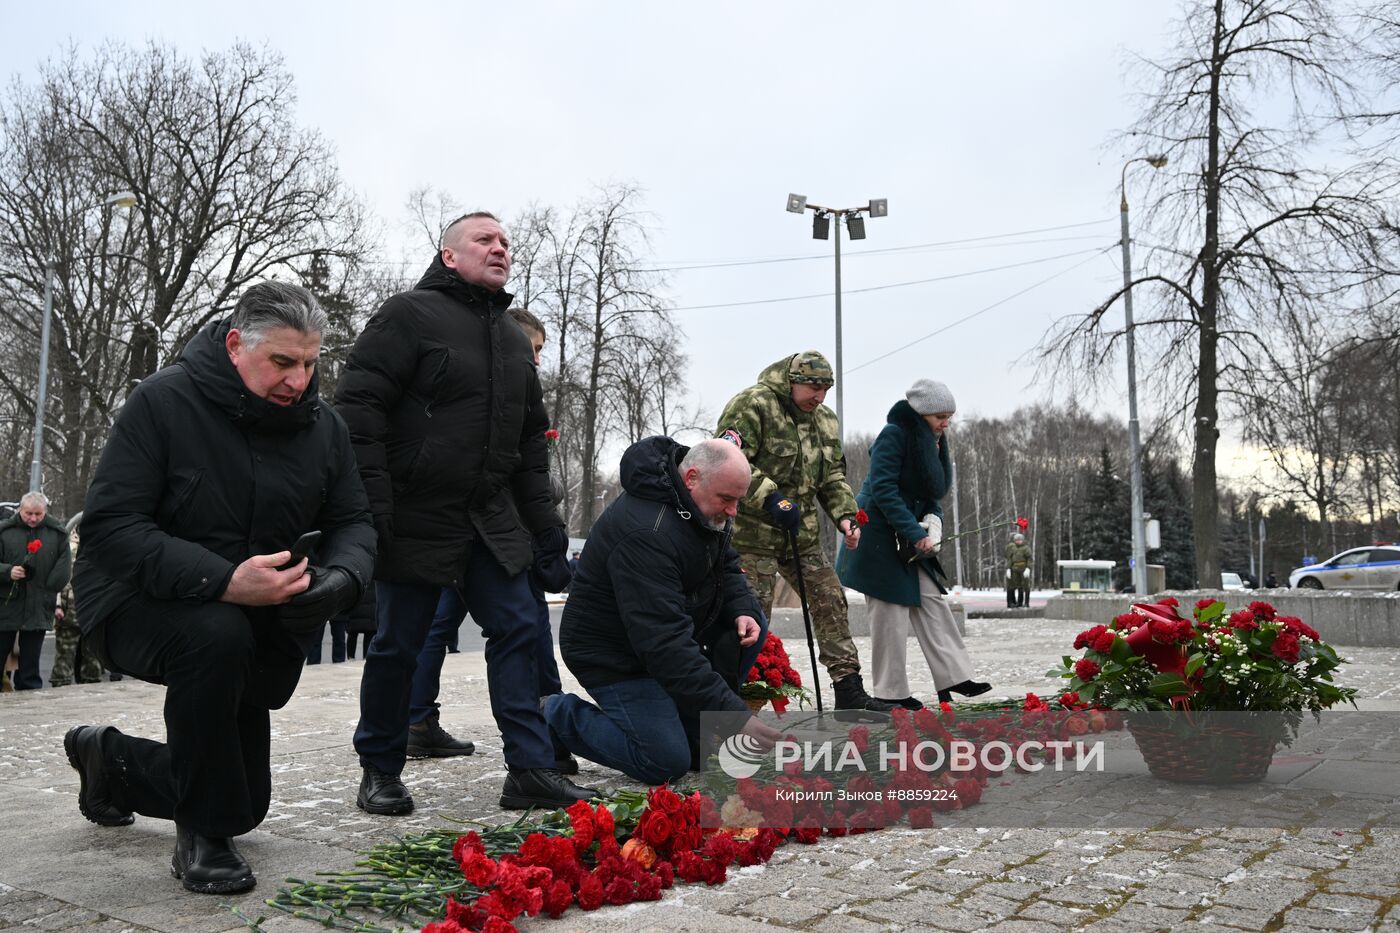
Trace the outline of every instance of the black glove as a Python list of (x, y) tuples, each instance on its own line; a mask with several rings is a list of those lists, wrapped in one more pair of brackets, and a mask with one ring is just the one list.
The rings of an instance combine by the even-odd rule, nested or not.
[(312, 566), (307, 569), (312, 575), (312, 583), (306, 590), (279, 607), (279, 619), (284, 629), (294, 634), (305, 634), (315, 631), (317, 627), (356, 604), (360, 596), (360, 587), (353, 575), (343, 568), (337, 567), (324, 568)]
[(797, 501), (786, 497), (781, 491), (774, 491), (763, 501), (763, 508), (768, 512), (771, 521), (774, 526), (788, 534), (796, 534), (800, 528), (801, 522), (801, 510)]
[(534, 559), (531, 572), (537, 585), (546, 592), (557, 593), (562, 592), (568, 588), (572, 577), (565, 555), (569, 539), (562, 526), (555, 526), (536, 535), (534, 541)]

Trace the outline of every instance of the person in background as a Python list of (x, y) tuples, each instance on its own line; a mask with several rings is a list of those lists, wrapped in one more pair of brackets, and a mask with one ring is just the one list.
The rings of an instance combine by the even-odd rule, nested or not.
[[(55, 613), (55, 644), (54, 659), (50, 676), (50, 687), (60, 687), (75, 684), (102, 682), (104, 673), (101, 663), (90, 645), (82, 639), (71, 581), (61, 591)], [(79, 542), (79, 530), (75, 525), (69, 536), (70, 546), (75, 552)]]
[(935, 555), (942, 538), (942, 499), (951, 491), (952, 471), (946, 430), (956, 408), (952, 394), (945, 384), (922, 378), (889, 410), (886, 424), (870, 449), (870, 469), (856, 501), (869, 515), (861, 548), (839, 554), (837, 567), (842, 583), (865, 594), (871, 631), (873, 686), (878, 699), (914, 710), (924, 705), (910, 693), (907, 672), (907, 640), (912, 628), (932, 673), (939, 702), (949, 702), (953, 692), (972, 697), (989, 691), (990, 683), (972, 681), (973, 666), (932, 565), (926, 559), (905, 559), (900, 544), (914, 548), (916, 558)]
[(1006, 581), (1007, 608), (1027, 607), (1029, 603), (1029, 587), (1032, 553), (1024, 534), (1018, 531), (1012, 534), (1005, 553), (1007, 564)]
[(54, 624), (59, 594), (69, 582), (71, 570), (71, 552), (68, 533), (63, 525), (48, 514), (48, 500), (41, 492), (33, 491), (21, 497), (16, 512), (0, 524), (0, 657), (17, 653), (18, 663), (13, 675), (14, 690), (40, 689), (43, 685), (40, 669), (40, 656), (46, 631)]

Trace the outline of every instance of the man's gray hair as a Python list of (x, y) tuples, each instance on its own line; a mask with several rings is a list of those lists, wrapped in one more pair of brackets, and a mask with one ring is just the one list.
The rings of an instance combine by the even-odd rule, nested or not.
[(690, 448), (679, 464), (679, 471), (683, 474), (688, 470), (694, 468), (702, 474), (710, 474), (732, 462), (744, 462), (747, 467), (747, 461), (741, 453), (736, 457), (738, 450), (731, 442), (720, 439), (707, 439), (696, 444)]
[(268, 331), (280, 328), (288, 328), (306, 334), (322, 334), (327, 327), (328, 317), (313, 294), (304, 287), (287, 283), (268, 281), (253, 285), (244, 291), (230, 320), (230, 327), (239, 331), (245, 343), (252, 347), (261, 341)]
[(49, 505), (49, 500), (42, 492), (36, 491), (30, 491), (22, 496), (19, 501), (19, 509), (39, 507), (47, 509)]

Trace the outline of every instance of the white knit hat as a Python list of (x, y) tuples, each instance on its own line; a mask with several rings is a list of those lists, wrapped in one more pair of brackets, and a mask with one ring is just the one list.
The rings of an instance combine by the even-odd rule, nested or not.
[(952, 393), (944, 383), (928, 379), (919, 379), (906, 391), (906, 399), (917, 414), (924, 415), (946, 412), (951, 413), (956, 411), (956, 404)]

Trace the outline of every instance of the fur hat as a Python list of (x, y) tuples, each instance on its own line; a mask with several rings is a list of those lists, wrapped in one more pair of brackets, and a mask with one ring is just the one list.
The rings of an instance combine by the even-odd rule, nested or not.
[(944, 412), (951, 413), (956, 411), (956, 404), (951, 392), (944, 383), (928, 379), (919, 379), (907, 390), (906, 397), (913, 410), (920, 416)]

